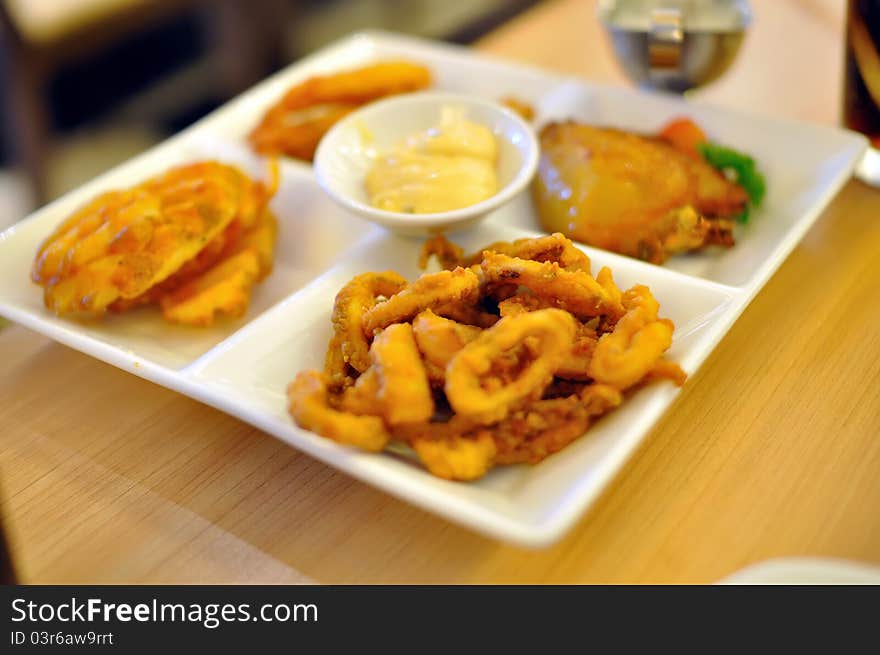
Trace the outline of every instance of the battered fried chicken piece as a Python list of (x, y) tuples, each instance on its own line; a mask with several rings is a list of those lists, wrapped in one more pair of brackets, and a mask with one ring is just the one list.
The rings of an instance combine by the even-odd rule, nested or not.
[(538, 215), (545, 229), (560, 232), (585, 243), (660, 264), (674, 253), (699, 249), (710, 244), (733, 245), (732, 223), (729, 219), (743, 210), (748, 200), (746, 192), (701, 159), (692, 158), (662, 140), (644, 137), (624, 131), (566, 122), (549, 124), (540, 133), (542, 155), (532, 190)]
[(478, 297), (480, 281), (477, 275), (469, 269), (458, 268), (452, 271), (443, 271), (431, 274), (424, 274), (410, 285), (384, 301), (377, 304), (364, 314), (363, 321), (363, 332), (368, 335), (393, 323), (410, 320), (426, 309), (435, 309), (455, 303), (475, 303)]
[(342, 117), (366, 103), (392, 95), (420, 90), (430, 85), (431, 75), (429, 69), (416, 64), (400, 61), (387, 61), (333, 74), (312, 77), (289, 89), (282, 99), (269, 110), (248, 137), (255, 151), (264, 154), (282, 154), (311, 162), (318, 144), (325, 133)]
[(287, 389), (289, 412), (299, 426), (345, 445), (350, 445), (374, 452), (380, 452), (387, 444), (391, 436), (381, 418), (373, 416), (359, 416), (331, 408), (326, 378), (319, 371), (307, 370), (299, 373)]

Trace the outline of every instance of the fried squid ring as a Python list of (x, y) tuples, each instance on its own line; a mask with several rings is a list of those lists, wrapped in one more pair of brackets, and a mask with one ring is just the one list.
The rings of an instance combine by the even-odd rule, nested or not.
[(379, 416), (383, 415), (381, 404), (378, 397), (379, 389), (379, 378), (375, 368), (371, 367), (359, 376), (352, 386), (346, 387), (339, 402), (340, 408), (344, 411), (359, 415), (368, 415)]
[(649, 310), (639, 306), (630, 310), (620, 319), (611, 333), (604, 334), (599, 340), (593, 353), (589, 369), (590, 377), (597, 382), (613, 386), (622, 390), (635, 385), (645, 377), (672, 343), (673, 323), (667, 319), (653, 320)]
[(430, 473), (444, 479), (463, 481), (468, 481), (480, 478), (491, 468), (497, 451), (495, 442), (488, 430), (481, 430), (473, 436), (453, 435), (444, 439), (416, 438), (411, 440), (411, 446)]
[(381, 405), (383, 414), (387, 423), (392, 426), (403, 423), (422, 422), (429, 420), (434, 415), (434, 402), (427, 376), (413, 333), (412, 326), (405, 323), (389, 325), (375, 338), (369, 352), (378, 381), (378, 390), (377, 397)]
[(556, 376), (564, 379), (581, 381), (590, 380), (589, 369), (591, 360), (599, 338), (595, 331), (591, 328), (582, 324), (578, 324), (577, 331), (571, 351), (560, 366), (555, 372)]
[(362, 325), (365, 313), (376, 304), (379, 297), (392, 297), (406, 287), (407, 282), (403, 277), (391, 270), (381, 273), (365, 273), (355, 277), (339, 291), (335, 299), (331, 321), (334, 329), (334, 335), (330, 343), (325, 361), (325, 371), (334, 385), (343, 384), (348, 375), (348, 365), (359, 373), (364, 371), (370, 366), (369, 343)]
[(481, 265), (485, 283), (489, 285), (514, 283), (526, 287), (535, 295), (554, 306), (567, 311), (582, 320), (601, 315), (618, 316), (623, 315), (623, 306), (586, 271), (571, 271), (563, 268), (556, 262), (537, 262), (495, 253), (486, 252)]
[(632, 310), (636, 308), (643, 308), (647, 320), (656, 320), (659, 312), (659, 304), (648, 287), (643, 285), (635, 285), (622, 294), (622, 303), (626, 310)]
[(442, 234), (437, 235), (424, 243), (418, 261), (419, 267), (424, 270), (432, 256), (436, 257), (442, 269), (450, 270), (458, 266), (468, 267), (480, 264), (486, 251), (518, 258), (541, 262), (557, 262), (561, 267), (574, 271), (579, 270), (590, 272), (591, 264), (589, 257), (574, 245), (573, 242), (560, 233), (554, 233), (546, 236), (520, 239), (510, 242), (495, 242), (470, 255), (465, 256), (461, 247), (451, 242)]
[(618, 388), (608, 385), (597, 383), (593, 383), (583, 388), (579, 395), (582, 403), (590, 415), (594, 417), (602, 415), (615, 408), (621, 405), (623, 401), (623, 394)]
[(466, 345), (478, 337), (482, 331), (480, 328), (463, 324), (438, 316), (430, 310), (426, 310), (417, 316), (412, 325), (416, 342), (425, 360), (444, 370), (453, 357)]
[(334, 409), (330, 406), (326, 378), (319, 371), (307, 370), (299, 373), (287, 389), (288, 405), (289, 412), (299, 426), (345, 445), (351, 445), (373, 452), (378, 452), (384, 449), (390, 439), (390, 435), (381, 418), (373, 416), (359, 416)]
[(651, 368), (646, 375), (643, 381), (649, 381), (665, 379), (672, 381), (677, 386), (683, 386), (687, 379), (687, 373), (676, 363), (660, 358)]
[(501, 464), (530, 463), (534, 464), (557, 452), (584, 434), (589, 426), (591, 417), (576, 395), (571, 397), (537, 401), (522, 409), (516, 411), (499, 424), (491, 428), (497, 450), (495, 462)]
[(623, 306), (623, 295), (621, 291), (614, 281), (610, 268), (606, 266), (601, 268), (596, 276), (596, 281), (606, 292), (611, 301), (617, 306)]
[(528, 293), (523, 293), (512, 296), (501, 301), (498, 305), (499, 312), (502, 317), (511, 316), (524, 313), (554, 307), (551, 303), (543, 300), (539, 297)]
[(539, 397), (573, 346), (577, 323), (568, 313), (554, 309), (546, 309), (502, 319), (458, 352), (447, 366), (445, 390), (451, 406), (460, 415), (484, 424), (500, 421), (515, 407), (525, 401)]
[[(594, 327), (579, 323), (574, 343), (571, 352), (560, 367), (554, 374), (558, 377), (573, 380), (585, 381), (590, 379), (588, 371), (590, 362), (598, 337)], [(513, 316), (532, 311), (547, 308), (547, 303), (537, 297), (530, 294), (519, 294), (499, 303), (499, 310), (502, 317)]]
[(494, 463), (501, 464), (526, 463), (535, 464), (567, 446), (586, 432), (592, 421), (620, 405), (623, 399), (621, 392), (613, 387), (593, 384), (584, 388), (580, 394), (562, 398), (538, 401), (514, 413), (499, 425), (492, 428), (498, 452)]
[(483, 260), (485, 250), (522, 259), (540, 262), (555, 262), (562, 268), (572, 271), (585, 271), (589, 273), (591, 269), (591, 263), (589, 257), (574, 245), (573, 242), (560, 233), (555, 233), (542, 237), (518, 239), (511, 243), (503, 242), (498, 242), (484, 248), (482, 252), (464, 259), (464, 265), (478, 264)]
[(464, 253), (462, 248), (450, 241), (442, 234), (437, 234), (423, 244), (418, 261), (418, 265), (421, 270), (427, 269), (431, 257), (436, 257), (442, 269), (447, 270), (451, 270), (461, 265), (464, 259)]
[(434, 309), (457, 302), (466, 303), (474, 303), (478, 298), (480, 282), (479, 277), (469, 269), (458, 268), (452, 271), (443, 271), (431, 274), (424, 274), (410, 285), (386, 300), (377, 304), (363, 315), (363, 332), (368, 335), (374, 334), (376, 330), (384, 328), (394, 323), (410, 320), (425, 309)]

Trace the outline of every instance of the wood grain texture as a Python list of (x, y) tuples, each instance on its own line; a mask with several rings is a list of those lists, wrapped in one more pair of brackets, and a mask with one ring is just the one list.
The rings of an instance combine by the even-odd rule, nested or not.
[[(14, 326), (0, 333), (0, 469), (4, 517), (21, 577), (27, 582), (370, 582), (435, 583), (711, 582), (749, 563), (777, 556), (818, 554), (880, 563), (880, 303), (876, 302), (880, 268), (880, 191), (850, 182), (730, 331), (640, 449), (583, 520), (558, 545), (542, 551), (524, 551), (477, 536), (353, 480), (227, 416)], [(537, 7), (480, 44), (485, 50), (571, 71), (571, 62), (603, 48), (576, 37), (591, 14), (591, 3), (566, 0)], [(788, 21), (788, 31), (837, 30), (832, 3), (766, 2), (753, 2), (759, 22), (767, 7)], [(833, 94), (818, 74), (806, 85), (798, 72), (790, 85), (780, 83), (775, 107), (786, 115), (807, 117), (791, 94), (816, 99)], [(728, 83), (737, 93), (766, 73), (743, 64)], [(827, 108), (815, 120), (834, 121)], [(524, 35), (534, 47), (522, 49)], [(798, 61), (801, 73), (812, 64)]]

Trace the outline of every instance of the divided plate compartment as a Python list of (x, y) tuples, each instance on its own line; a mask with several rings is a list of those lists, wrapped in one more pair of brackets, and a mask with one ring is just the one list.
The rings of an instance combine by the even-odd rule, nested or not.
[[(450, 483), (427, 474), (404, 449), (376, 455), (355, 451), (298, 428), (286, 413), (285, 388), (300, 369), (321, 367), (330, 335), (330, 314), (335, 293), (354, 275), (370, 270), (394, 269), (413, 280), (421, 241), (397, 237), (338, 208), (317, 186), (309, 164), (281, 159), (281, 186), (272, 204), (281, 225), (274, 272), (256, 289), (246, 316), (206, 329), (168, 325), (155, 309), (146, 308), (88, 323), (56, 318), (44, 309), (40, 289), (27, 279), (37, 246), (71, 211), (103, 190), (133, 185), (176, 164), (210, 158), (240, 166), (256, 177), (267, 177), (266, 162), (250, 153), (245, 137), (264, 113), (290, 86), (310, 76), (360, 66), (376, 60), (401, 58), (425, 63), (435, 75), (435, 88), (495, 99), (510, 95), (534, 105), (537, 125), (572, 118), (651, 133), (674, 116), (692, 115), (715, 140), (753, 154), (768, 177), (768, 197), (749, 225), (738, 229), (736, 247), (675, 257), (662, 267), (587, 247), (595, 271), (608, 264), (622, 289), (637, 283), (648, 284), (661, 304), (661, 314), (675, 321), (676, 332), (669, 356), (692, 375), (752, 298), (789, 253), (851, 173), (866, 144), (862, 137), (837, 129), (747, 115), (671, 97), (594, 85), (476, 54), (464, 48), (382, 33), (363, 33), (343, 40), (281, 71), (168, 141), (76, 190), (0, 234), (0, 314), (78, 350), (230, 413), (327, 463), (392, 494), (487, 535), (528, 546), (545, 546), (562, 536), (620, 468), (679, 391), (668, 381), (639, 390), (620, 408), (598, 421), (584, 437), (536, 466), (499, 467), (475, 483)], [(495, 241), (538, 235), (539, 228), (528, 193), (521, 194), (471, 231), (451, 235), (453, 240), (471, 250)]]
[[(247, 313), (240, 319), (221, 321), (209, 328), (174, 325), (165, 322), (156, 308), (146, 307), (115, 315), (111, 313), (99, 321), (79, 321), (55, 317), (44, 308), (41, 289), (27, 278), (38, 246), (68, 214), (99, 192), (90, 185), (58, 200), (0, 235), (0, 312), (12, 320), (42, 332), (59, 341), (139, 374), (161, 369), (167, 372), (184, 370), (243, 326), (323, 273), (362, 241), (380, 233), (381, 229), (344, 212), (322, 193), (315, 183), (309, 169), (292, 169), (284, 172), (278, 191), (270, 205), (277, 215), (280, 226), (273, 272), (260, 284), (255, 287)], [(152, 151), (132, 169), (116, 172), (100, 186), (101, 190), (129, 186), (180, 163), (214, 159), (238, 166), (255, 178), (267, 179), (269, 172), (265, 161), (252, 155), (244, 145), (207, 139), (196, 133), (178, 143), (175, 148)]]
[[(590, 428), (587, 436), (536, 466), (525, 465), (497, 467), (481, 480), (465, 484), (434, 478), (402, 450), (376, 455), (345, 448), (295, 426), (287, 413), (286, 386), (300, 369), (321, 368), (332, 330), (330, 319), (335, 293), (353, 276), (364, 271), (392, 269), (412, 280), (421, 274), (416, 265), (422, 242), (384, 233), (363, 244), (340, 263), (214, 349), (185, 373), (201, 391), (201, 399), (356, 477), (453, 520), (493, 536), (531, 546), (545, 545), (559, 536), (599, 492), (679, 391), (670, 381), (653, 384), (631, 395), (623, 405)], [(621, 289), (637, 283), (648, 284), (661, 303), (661, 314), (676, 324), (675, 341), (668, 355), (692, 372), (715, 343), (719, 328), (741, 291), (586, 247), (596, 273), (601, 266), (610, 266)], [(507, 226), (488, 223), (454, 237), (469, 252), (496, 240), (509, 240), (540, 235)]]

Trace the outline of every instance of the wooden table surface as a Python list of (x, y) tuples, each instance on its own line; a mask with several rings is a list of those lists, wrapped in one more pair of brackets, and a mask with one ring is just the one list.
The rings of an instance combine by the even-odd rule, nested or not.
[[(880, 226), (880, 192), (851, 181), (741, 317), (624, 470), (566, 538), (547, 550), (527, 551), (482, 538), (355, 481), (232, 418), (14, 326), (0, 332), (0, 466), (4, 519), (21, 577), (28, 582), (142, 583), (147, 582), (433, 582), (438, 583), (711, 582), (753, 562), (777, 556), (816, 555), (880, 562)], [(836, 122), (839, 93), (842, 16), (837, 0), (752, 0), (756, 21), (730, 74), (703, 94), (721, 103), (822, 122)], [(607, 82), (625, 84), (594, 20), (594, 3), (563, 0), (536, 7), (481, 41), (478, 49)]]

